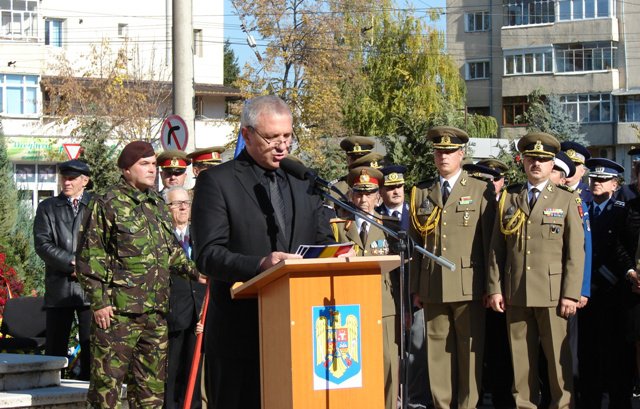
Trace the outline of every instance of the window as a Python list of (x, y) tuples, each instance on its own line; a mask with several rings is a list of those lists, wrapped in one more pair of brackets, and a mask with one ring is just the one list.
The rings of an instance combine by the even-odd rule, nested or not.
[(128, 24), (124, 23), (119, 23), (118, 26), (118, 36), (123, 38), (128, 37)]
[(553, 54), (551, 48), (544, 48), (546, 49), (528, 50), (515, 50), (505, 51), (504, 64), (504, 71), (505, 75), (517, 75), (528, 74), (549, 73), (553, 73)]
[(203, 97), (196, 94), (195, 99), (195, 116), (198, 117), (202, 117), (204, 114), (204, 104)]
[(55, 19), (47, 19), (45, 22), (45, 45), (51, 45), (57, 47), (62, 47), (62, 32), (63, 20)]
[(37, 37), (37, 24), (38, 20), (37, 9), (38, 0), (0, 0), (1, 25), (0, 32), (0, 36), (4, 37), (26, 39)]
[(640, 95), (631, 95), (629, 96), (621, 96), (619, 100), (619, 122), (640, 122)]
[(503, 97), (503, 125), (512, 126), (526, 126), (527, 124), (523, 122), (523, 118), (522, 117), (528, 108), (527, 96), (519, 96), (517, 97)]
[(490, 75), (490, 61), (477, 61), (475, 62), (468, 62), (466, 65), (466, 79), (469, 80), (488, 79)]
[(0, 98), (2, 101), (0, 104), (0, 113), (12, 115), (24, 115), (37, 113), (37, 95), (39, 84), (39, 80), (38, 76), (0, 74)]
[(490, 116), (490, 108), (488, 107), (467, 107), (467, 113), (470, 115), (477, 115)]
[(616, 63), (617, 43), (611, 42), (595, 42), (591, 43), (571, 44), (560, 44), (555, 46), (556, 62), (556, 68), (557, 72), (577, 72), (594, 71), (609, 70), (616, 67)]
[(561, 96), (560, 101), (565, 111), (574, 122), (585, 123), (590, 123), (611, 122), (611, 98), (610, 94), (576, 94)]
[(504, 17), (503, 26), (513, 26), (552, 23), (555, 19), (554, 0), (503, 0), (503, 15)]
[(559, 0), (559, 10), (558, 17), (559, 21), (577, 20), (586, 19), (609, 17), (612, 15), (612, 7), (611, 0)]
[(486, 31), (490, 30), (490, 15), (488, 11), (479, 11), (481, 12), (467, 13), (465, 15), (465, 32), (473, 32)]
[(193, 47), (194, 47), (193, 51), (194, 55), (199, 57), (203, 57), (203, 37), (202, 30), (200, 29), (196, 29), (194, 30), (193, 31)]

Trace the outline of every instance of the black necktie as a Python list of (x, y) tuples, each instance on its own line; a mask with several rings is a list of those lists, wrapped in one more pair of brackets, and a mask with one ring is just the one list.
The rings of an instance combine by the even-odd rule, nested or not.
[(393, 211), (392, 216), (393, 217), (397, 218), (398, 219), (402, 218), (401, 217), (401, 216), (400, 212), (396, 210), (397, 211)]
[(537, 201), (537, 197), (538, 189), (534, 187), (534, 188), (531, 189), (530, 193), (531, 195), (529, 201), (529, 207), (531, 211), (535, 205)]
[(367, 230), (367, 222), (362, 222), (360, 229), (359, 235), (362, 243), (363, 247), (366, 245), (368, 233)]
[(277, 176), (275, 171), (269, 171), (264, 173), (268, 177), (270, 197), (273, 209), (278, 223), (284, 235), (286, 236), (285, 223), (285, 205), (283, 197), (277, 180)]
[(594, 217), (598, 217), (600, 215), (601, 211), (601, 209), (599, 205), (594, 205), (594, 209), (593, 214), (594, 212)]
[(445, 205), (448, 199), (450, 194), (449, 189), (449, 185), (448, 181), (445, 180), (442, 185), (442, 201), (443, 205)]

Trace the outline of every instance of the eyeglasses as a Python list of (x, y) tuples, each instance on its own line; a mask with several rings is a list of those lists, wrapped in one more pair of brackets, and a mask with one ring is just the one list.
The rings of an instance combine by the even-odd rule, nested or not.
[(289, 134), (285, 134), (281, 137), (274, 136), (270, 137), (266, 137), (262, 134), (255, 128), (251, 126), (246, 127), (250, 129), (256, 134), (270, 147), (277, 147), (283, 144), (288, 147), (291, 143), (293, 137), (293, 133)]
[(177, 201), (169, 202), (168, 205), (171, 208), (179, 208), (185, 206), (183, 207), (188, 207), (192, 204), (191, 200), (184, 200), (182, 201)]

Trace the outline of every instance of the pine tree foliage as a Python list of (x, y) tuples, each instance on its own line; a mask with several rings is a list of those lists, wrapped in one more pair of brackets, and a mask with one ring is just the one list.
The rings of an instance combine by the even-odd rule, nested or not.
[(229, 39), (227, 39), (224, 44), (223, 53), (223, 84), (229, 86), (233, 85), (240, 73), (240, 69), (238, 64), (238, 60), (233, 49), (232, 50), (231, 45)]
[(0, 126), (0, 244), (4, 244), (10, 235), (10, 233), (15, 225), (17, 214), (16, 204), (18, 201), (18, 195), (14, 180), (13, 166), (8, 157), (6, 141)]
[(109, 127), (102, 118), (96, 117), (90, 122), (85, 121), (79, 130), (79, 134), (83, 136), (81, 145), (82, 149), (81, 159), (85, 161), (90, 166), (92, 173), (91, 179), (93, 183), (93, 190), (99, 194), (105, 194), (119, 179), (121, 174), (116, 165), (117, 158), (116, 153), (117, 145), (106, 145), (110, 138), (110, 131)]
[(523, 122), (528, 124), (526, 129), (531, 132), (539, 131), (548, 133), (555, 136), (559, 141), (574, 141), (588, 146), (584, 134), (580, 134), (580, 124), (571, 118), (562, 105), (558, 96), (554, 94), (543, 95), (542, 90), (538, 89), (529, 94), (528, 99), (528, 108), (523, 117)]

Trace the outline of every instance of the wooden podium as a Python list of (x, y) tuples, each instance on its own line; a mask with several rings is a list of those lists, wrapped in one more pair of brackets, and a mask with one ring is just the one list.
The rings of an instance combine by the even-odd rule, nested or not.
[(301, 409), (311, 408), (334, 409), (352, 409), (357, 408), (384, 409), (382, 345), (381, 274), (400, 266), (399, 256), (377, 256), (373, 257), (303, 259), (286, 260), (232, 290), (232, 298), (245, 298), (258, 297), (260, 332), (262, 409)]

